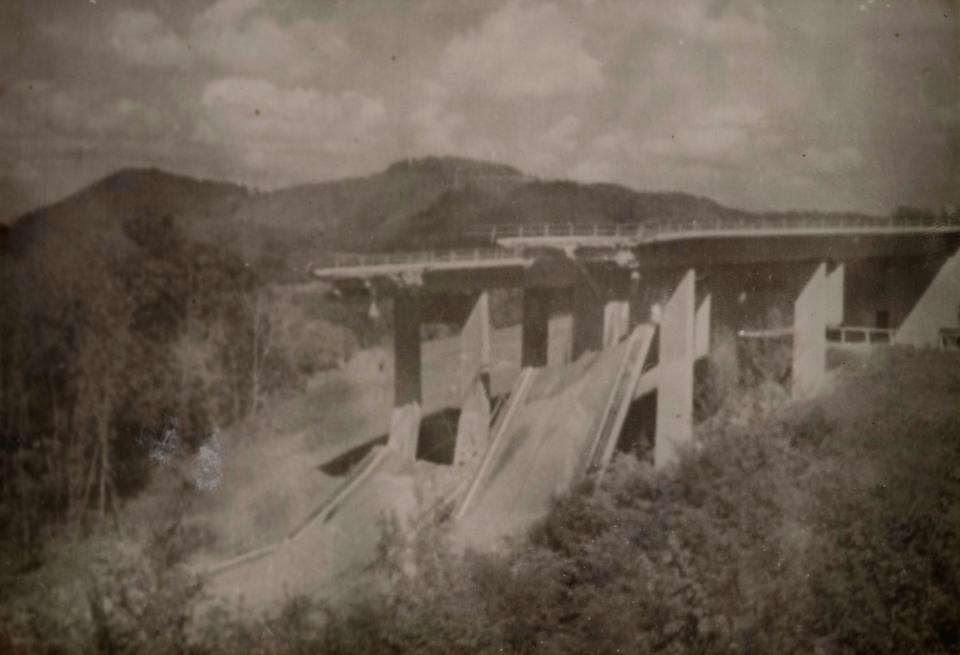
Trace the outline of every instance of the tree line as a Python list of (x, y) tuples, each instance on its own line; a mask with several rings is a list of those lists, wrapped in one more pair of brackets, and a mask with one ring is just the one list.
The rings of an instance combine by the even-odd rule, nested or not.
[(284, 293), (236, 255), (218, 246), (185, 240), (172, 216), (145, 216), (128, 219), (122, 224), (123, 247), (86, 253), (80, 266), (58, 266), (42, 251), (0, 260), (0, 537), (27, 561), (38, 556), (38, 547), (51, 530), (65, 530), (78, 535), (97, 525), (123, 526), (119, 506), (123, 499), (142, 489), (149, 476), (150, 455), (173, 430), (185, 448), (195, 448), (217, 429), (257, 416), (272, 395), (294, 391), (309, 375), (345, 359), (357, 344), (352, 331), (323, 318), (350, 313)]

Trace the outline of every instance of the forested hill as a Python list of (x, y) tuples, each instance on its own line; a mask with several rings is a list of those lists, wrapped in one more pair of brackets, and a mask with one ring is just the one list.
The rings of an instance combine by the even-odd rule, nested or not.
[(124, 251), (130, 244), (123, 227), (131, 221), (173, 220), (185, 239), (223, 247), (276, 279), (302, 279), (310, 265), (331, 251), (369, 251), (463, 245), (464, 228), (489, 223), (598, 222), (639, 222), (656, 217), (750, 217), (749, 213), (727, 208), (709, 199), (682, 193), (640, 192), (616, 185), (539, 180), (505, 165), (462, 159), (432, 157), (398, 162), (373, 175), (262, 192), (227, 183), (199, 180), (151, 169), (122, 170), (54, 204), (23, 216), (10, 227), (7, 250), (16, 255), (40, 249), (45, 260), (52, 256), (70, 269), (93, 256)]

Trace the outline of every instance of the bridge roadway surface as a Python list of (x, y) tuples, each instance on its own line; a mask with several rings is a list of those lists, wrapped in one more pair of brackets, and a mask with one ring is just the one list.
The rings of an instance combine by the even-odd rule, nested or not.
[(563, 223), (501, 225), (473, 228), (462, 233), (463, 238), (497, 246), (480, 248), (413, 252), (334, 255), (331, 262), (314, 269), (315, 276), (330, 280), (364, 279), (376, 276), (432, 271), (506, 268), (530, 265), (537, 249), (641, 250), (654, 245), (698, 241), (792, 237), (908, 237), (959, 234), (960, 217), (912, 218), (878, 218), (863, 216), (814, 216), (806, 217), (778, 216), (735, 220), (681, 219), (655, 220), (632, 224), (597, 224)]

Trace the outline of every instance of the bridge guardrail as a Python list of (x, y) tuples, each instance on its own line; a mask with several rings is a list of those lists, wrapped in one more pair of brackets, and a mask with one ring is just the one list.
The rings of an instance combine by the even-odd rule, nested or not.
[(894, 342), (896, 334), (895, 329), (860, 326), (835, 326), (827, 328), (827, 339), (828, 343), (849, 344), (855, 345), (857, 344), (868, 345), (883, 344), (888, 345)]
[[(477, 226), (463, 231), (462, 236), (495, 244), (505, 239), (580, 238), (624, 239), (634, 243), (653, 242), (694, 234), (728, 234), (779, 231), (787, 233), (830, 230), (844, 231), (880, 230), (955, 229), (960, 232), (960, 216), (914, 217), (827, 216), (785, 216), (776, 216), (711, 219), (701, 218), (655, 219), (639, 223), (538, 223)], [(470, 249), (360, 254), (337, 254), (321, 268), (376, 267), (507, 260), (523, 258), (522, 250), (518, 247), (471, 248)]]
[(504, 248), (477, 248), (469, 249), (442, 251), (420, 251), (385, 253), (355, 254), (334, 254), (331, 262), (324, 264), (335, 268), (419, 264), (485, 261), (492, 261), (521, 258), (522, 254), (519, 250)]
[(833, 216), (824, 215), (804, 216), (772, 216), (711, 219), (705, 218), (687, 218), (655, 219), (637, 223), (547, 223), (490, 225), (471, 228), (465, 231), (465, 236), (488, 239), (493, 243), (499, 239), (526, 238), (617, 237), (643, 239), (653, 239), (673, 234), (695, 232), (750, 232), (774, 230), (797, 231), (834, 229), (839, 230), (937, 228), (960, 227), (960, 217), (907, 217)]

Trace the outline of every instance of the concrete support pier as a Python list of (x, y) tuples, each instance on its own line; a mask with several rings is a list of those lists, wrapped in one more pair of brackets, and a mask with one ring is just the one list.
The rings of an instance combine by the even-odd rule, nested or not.
[(694, 366), (696, 350), (696, 333), (695, 273), (692, 269), (685, 273), (662, 311), (660, 327), (656, 427), (654, 454), (654, 464), (657, 469), (662, 469), (676, 462), (681, 451), (692, 444), (693, 435)]
[(485, 388), (489, 393), (491, 335), (490, 330), (490, 304), (488, 292), (482, 292), (473, 298), (469, 312), (461, 325), (460, 348), (459, 387), (461, 395), (465, 395), (477, 379), (481, 380)]
[(575, 362), (584, 352), (602, 350), (604, 345), (606, 309), (605, 304), (605, 291), (590, 277), (584, 272), (578, 276), (573, 289), (573, 319), (572, 358)]
[(549, 340), (550, 292), (549, 288), (533, 287), (523, 288), (521, 367), (541, 367), (547, 364)]
[(710, 350), (711, 334), (712, 295), (708, 293), (703, 296), (699, 301), (696, 308), (695, 319), (695, 358), (700, 359), (708, 356)]
[(477, 296), (467, 317), (462, 326), (460, 340), (461, 345), (459, 386), (461, 401), (461, 411), (458, 421), (454, 460), (456, 466), (469, 466), (480, 459), (488, 446), (490, 419), (490, 324), (489, 293), (483, 292)]
[(421, 298), (416, 291), (405, 291), (394, 296), (394, 351), (395, 357), (394, 380), (394, 400), (388, 439), (388, 446), (410, 460), (415, 459), (422, 411), (422, 385), (420, 332), (421, 312)]
[(587, 351), (599, 351), (614, 345), (626, 337), (630, 329), (631, 313), (626, 281), (622, 282), (608, 272), (595, 278), (584, 269), (578, 273), (573, 290), (573, 320), (572, 359), (575, 360)]
[(943, 260), (930, 262), (927, 266), (932, 272), (932, 277), (911, 307), (896, 332), (894, 339), (896, 343), (918, 346), (937, 346), (940, 338), (941, 330), (960, 328), (960, 251), (955, 251)]
[(605, 349), (618, 343), (626, 337), (630, 331), (630, 322), (631, 318), (630, 304), (628, 300), (610, 300), (604, 304), (604, 322), (603, 347)]
[(826, 370), (826, 331), (828, 311), (828, 288), (825, 263), (821, 263), (816, 268), (801, 291), (794, 304), (793, 348), (792, 363), (792, 395), (796, 398), (808, 397), (816, 392), (824, 381)]
[(826, 315), (825, 319), (828, 326), (838, 326), (843, 324), (844, 320), (845, 269), (844, 263), (836, 263), (827, 269), (826, 278)]

